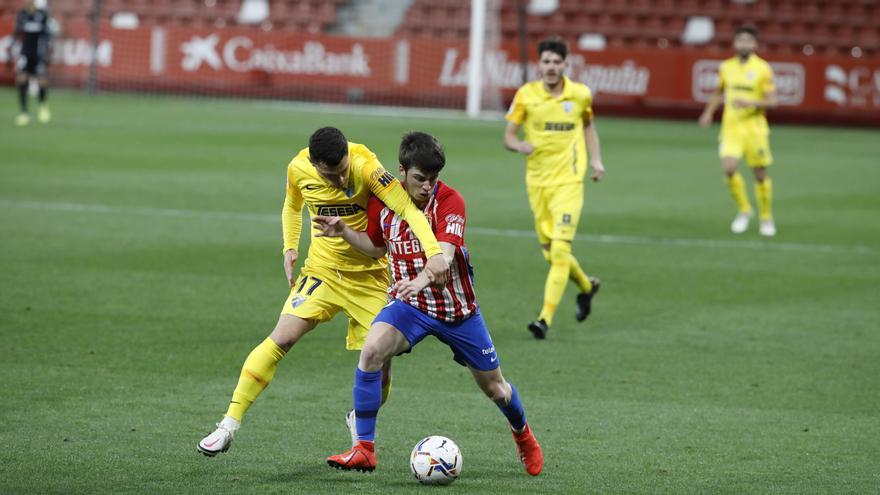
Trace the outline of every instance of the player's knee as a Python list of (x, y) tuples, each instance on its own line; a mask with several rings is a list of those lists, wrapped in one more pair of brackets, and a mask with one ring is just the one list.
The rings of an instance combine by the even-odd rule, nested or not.
[(567, 241), (558, 240), (554, 240), (551, 245), (549, 250), (551, 264), (556, 265), (566, 265), (570, 263), (571, 243)]
[(272, 332), (271, 331), (270, 337), (280, 348), (286, 352), (290, 350), (296, 343), (300, 337), (314, 327), (314, 323), (310, 321), (292, 317), (288, 315), (282, 315)]
[(288, 334), (283, 333), (274, 331), (270, 335), (271, 340), (280, 348), (286, 353), (291, 349), (298, 339)]
[(359, 366), (362, 371), (371, 372), (381, 370), (385, 362), (383, 354), (378, 347), (368, 343), (362, 348), (359, 360)]
[(738, 160), (731, 158), (724, 158), (721, 163), (723, 171), (727, 177), (732, 177), (736, 173), (738, 166)]
[(506, 382), (503, 379), (498, 381), (494, 381), (489, 384), (483, 390), (486, 395), (491, 401), (505, 405), (510, 402), (510, 388)]

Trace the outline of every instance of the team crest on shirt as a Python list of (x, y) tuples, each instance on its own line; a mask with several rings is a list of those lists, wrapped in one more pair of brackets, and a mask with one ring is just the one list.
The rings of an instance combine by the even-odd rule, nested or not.
[(751, 71), (751, 70), (746, 73), (746, 79), (749, 80), (753, 80), (755, 76), (755, 75), (754, 71)]
[(574, 103), (571, 101), (563, 101), (562, 104), (563, 108), (566, 113), (571, 113), (572, 109), (573, 111)]

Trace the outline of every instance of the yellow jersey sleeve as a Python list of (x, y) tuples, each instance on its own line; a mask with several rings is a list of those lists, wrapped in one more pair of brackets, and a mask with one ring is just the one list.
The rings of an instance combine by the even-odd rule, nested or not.
[(583, 121), (587, 123), (591, 122), (594, 116), (594, 113), (592, 108), (593, 96), (591, 91), (588, 87), (584, 86), (585, 92), (584, 97), (582, 117)]
[(300, 191), (296, 184), (293, 175), (293, 164), (288, 166), (286, 189), (286, 194), (282, 212), (283, 252), (292, 249), (298, 249), (302, 226), (302, 217), (303, 199)]
[(525, 86), (522, 86), (516, 93), (506, 116), (505, 119), (517, 125), (522, 125), (526, 119), (526, 112), (524, 99), (525, 99), (523, 94)]
[(423, 212), (418, 209), (398, 180), (383, 168), (376, 157), (372, 154), (372, 159), (367, 162), (363, 169), (365, 183), (369, 185), (372, 194), (379, 198), (386, 206), (398, 214), (407, 222), (422, 245), (428, 258), (443, 252)]
[(776, 87), (775, 88), (774, 74), (772, 68), (769, 64), (765, 64), (765, 69), (763, 72), (763, 79), (761, 83), (762, 96), (765, 96), (769, 93), (775, 91)]

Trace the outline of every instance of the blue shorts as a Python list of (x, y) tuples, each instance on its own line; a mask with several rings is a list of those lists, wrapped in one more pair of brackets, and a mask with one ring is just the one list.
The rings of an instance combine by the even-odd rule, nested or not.
[(452, 349), (454, 360), (464, 366), (468, 366), (481, 371), (491, 371), (500, 367), (496, 351), (487, 327), (479, 310), (465, 320), (454, 323), (447, 323), (434, 318), (420, 311), (416, 308), (400, 300), (395, 300), (384, 308), (375, 318), (374, 322), (384, 322), (398, 329), (410, 343), (410, 349), (428, 335), (433, 335)]

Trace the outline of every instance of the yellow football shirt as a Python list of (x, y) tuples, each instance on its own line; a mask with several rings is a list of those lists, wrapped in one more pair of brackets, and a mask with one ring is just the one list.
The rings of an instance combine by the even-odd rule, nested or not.
[[(346, 189), (342, 189), (332, 185), (324, 179), (310, 162), (308, 148), (301, 150), (288, 165), (286, 198), (282, 212), (284, 250), (297, 249), (302, 227), (302, 208), (305, 203), (311, 216), (319, 215), (340, 217), (354, 230), (365, 231), (367, 226), (367, 204), (370, 196), (375, 195), (408, 222), (424, 247), (428, 258), (442, 252), (424, 214), (414, 205), (403, 187), (395, 177), (384, 169), (374, 153), (364, 145), (349, 142), (349, 170)], [(310, 244), (306, 266), (344, 271), (361, 271), (379, 269), (387, 266), (386, 258), (374, 259), (360, 252), (340, 237), (315, 237), (319, 230), (312, 227)]]
[(733, 104), (734, 99), (760, 100), (775, 89), (773, 72), (770, 64), (753, 53), (743, 64), (736, 55), (724, 61), (719, 68), (719, 82), (724, 95), (724, 107), (722, 119), (722, 132), (739, 131), (747, 132), (752, 131), (767, 132), (768, 126), (764, 109), (755, 107), (735, 108)]
[(552, 97), (544, 88), (543, 82), (539, 80), (528, 83), (518, 89), (506, 117), (508, 121), (524, 126), (525, 140), (534, 145), (534, 151), (527, 158), (526, 182), (530, 186), (540, 187), (583, 182), (587, 167), (587, 153), (583, 129), (585, 121), (589, 122), (593, 118), (591, 90), (587, 86), (564, 77), (563, 91), (559, 97)]

